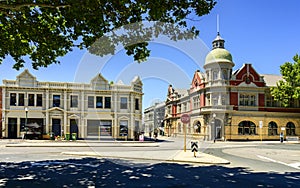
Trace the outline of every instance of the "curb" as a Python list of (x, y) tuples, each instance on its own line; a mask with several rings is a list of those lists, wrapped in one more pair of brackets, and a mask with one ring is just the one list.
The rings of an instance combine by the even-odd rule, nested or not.
[[(230, 164), (230, 162), (224, 159), (223, 159), (213, 156), (210, 157), (217, 158), (219, 159), (215, 161), (196, 161), (194, 157), (193, 159), (195, 160), (190, 160), (176, 159), (176, 157), (175, 157), (172, 159), (153, 158), (137, 157), (116, 156), (114, 155), (102, 155), (94, 153), (80, 152), (62, 152), (60, 153), (64, 155), (79, 156), (88, 156), (104, 158), (119, 159), (136, 160), (155, 161), (163, 161), (171, 163), (180, 163), (197, 164), (216, 165), (226, 165)], [(207, 157), (211, 155), (206, 154), (205, 153), (206, 157)]]
[(102, 145), (86, 144), (80, 143), (76, 144), (72, 143), (71, 144), (67, 143), (55, 143), (51, 144), (47, 143), (34, 144), (27, 144), (20, 143), (16, 144), (7, 144), (3, 146), (6, 147), (159, 147), (159, 144), (155, 143), (145, 143), (141, 144), (135, 143), (123, 143), (107, 144)]

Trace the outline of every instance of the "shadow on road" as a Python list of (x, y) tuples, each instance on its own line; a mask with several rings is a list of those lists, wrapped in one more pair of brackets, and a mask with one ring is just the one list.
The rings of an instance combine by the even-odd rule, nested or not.
[(141, 165), (124, 160), (101, 159), (93, 158), (86, 158), (82, 159), (75, 159), (31, 162), (11, 163), (0, 162), (0, 186), (11, 187), (196, 187), (254, 187), (299, 187), (300, 173), (285, 173), (281, 174), (275, 173), (254, 173), (242, 168), (230, 168), (219, 166), (193, 166), (185, 164), (162, 163)]

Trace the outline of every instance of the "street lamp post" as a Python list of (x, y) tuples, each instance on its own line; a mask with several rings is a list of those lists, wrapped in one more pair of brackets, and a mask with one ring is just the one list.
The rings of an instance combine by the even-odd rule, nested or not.
[(217, 114), (213, 113), (213, 123), (215, 131), (214, 139), (214, 143), (215, 143), (217, 134), (216, 121), (215, 123), (216, 119), (216, 115)]
[(27, 124), (28, 110), (27, 106), (26, 108), (25, 106), (25, 115), (26, 113), (25, 120), (25, 128), (24, 126), (25, 130), (25, 134), (24, 138), (26, 138), (27, 134), (27, 129), (28, 131)]

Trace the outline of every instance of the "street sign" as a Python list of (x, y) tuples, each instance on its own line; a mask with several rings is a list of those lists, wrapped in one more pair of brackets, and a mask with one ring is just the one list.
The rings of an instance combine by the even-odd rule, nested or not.
[(190, 122), (190, 118), (189, 114), (182, 114), (181, 117), (181, 122), (186, 124)]
[(198, 152), (198, 142), (196, 141), (191, 141), (191, 148), (192, 152)]

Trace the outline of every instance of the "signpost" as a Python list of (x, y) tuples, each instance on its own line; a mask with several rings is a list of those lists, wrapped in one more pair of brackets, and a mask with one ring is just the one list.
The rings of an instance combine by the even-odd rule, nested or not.
[(262, 143), (262, 131), (263, 125), (263, 121), (259, 121), (260, 135), (261, 141)]
[(182, 114), (181, 117), (181, 122), (183, 123), (184, 127), (184, 152), (186, 152), (186, 124), (190, 122), (190, 116), (187, 114)]
[(196, 157), (196, 152), (198, 152), (198, 141), (191, 141), (191, 149), (193, 153), (194, 151), (194, 157)]

